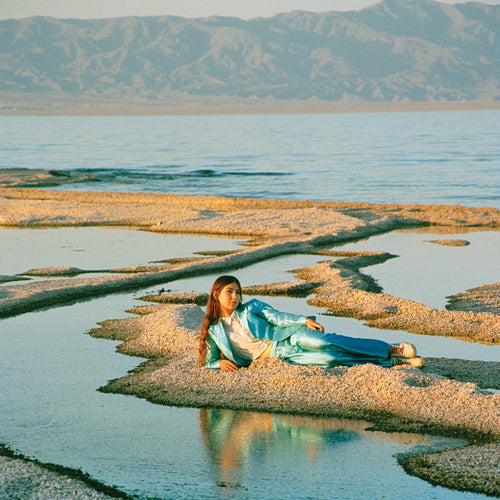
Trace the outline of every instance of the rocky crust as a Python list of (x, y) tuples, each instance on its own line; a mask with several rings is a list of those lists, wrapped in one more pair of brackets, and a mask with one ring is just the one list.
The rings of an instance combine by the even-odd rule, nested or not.
[(461, 311), (484, 312), (499, 315), (500, 313), (500, 283), (494, 283), (477, 287), (467, 290), (467, 292), (454, 295), (448, 297), (448, 305), (445, 307), (449, 310)]
[(59, 499), (76, 500), (105, 500), (113, 498), (132, 498), (119, 490), (100, 483), (78, 470), (71, 469), (52, 464), (47, 464), (24, 457), (0, 445), (0, 499), (26, 499), (49, 500)]
[(460, 247), (467, 246), (471, 243), (466, 240), (452, 239), (444, 239), (440, 240), (424, 240), (430, 243), (437, 244), (444, 246), (453, 246)]

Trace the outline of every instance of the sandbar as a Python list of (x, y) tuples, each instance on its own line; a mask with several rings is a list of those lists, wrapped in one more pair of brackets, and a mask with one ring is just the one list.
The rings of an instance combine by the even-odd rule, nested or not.
[(98, 483), (79, 471), (49, 464), (42, 464), (37, 461), (14, 455), (5, 450), (0, 450), (0, 498), (22, 498), (53, 499), (62, 498), (78, 500), (103, 500), (115, 498), (132, 498), (119, 490)]

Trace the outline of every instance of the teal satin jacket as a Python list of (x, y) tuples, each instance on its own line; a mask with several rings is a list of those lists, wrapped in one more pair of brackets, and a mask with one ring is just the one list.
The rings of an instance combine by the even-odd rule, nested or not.
[[(289, 337), (300, 328), (306, 328), (306, 318), (316, 319), (313, 317), (281, 312), (258, 300), (254, 299), (238, 307), (235, 312), (243, 327), (248, 329), (255, 337), (262, 340), (279, 341)], [(222, 320), (209, 327), (207, 339), (207, 350), (204, 367), (220, 369), (220, 353), (229, 360), (241, 366), (248, 366), (250, 362), (239, 357), (232, 352), (229, 340), (223, 327)]]

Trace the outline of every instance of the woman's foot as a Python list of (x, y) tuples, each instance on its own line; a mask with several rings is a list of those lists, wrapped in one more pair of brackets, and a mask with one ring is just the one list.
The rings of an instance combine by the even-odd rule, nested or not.
[(414, 345), (405, 342), (401, 342), (400, 344), (391, 345), (389, 354), (391, 358), (394, 357), (400, 357), (410, 359), (416, 357), (416, 349)]
[(413, 368), (421, 368), (425, 365), (425, 361), (422, 357), (404, 358), (397, 357), (393, 357), (392, 362), (393, 366), (400, 365), (408, 365), (412, 367)]

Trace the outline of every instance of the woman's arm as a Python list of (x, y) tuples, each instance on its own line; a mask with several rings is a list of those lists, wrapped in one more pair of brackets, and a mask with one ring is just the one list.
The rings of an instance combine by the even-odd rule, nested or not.
[(240, 367), (236, 364), (229, 360), (225, 359), (221, 359), (220, 362), (220, 368), (222, 371), (233, 372), (239, 369)]
[(320, 330), (318, 331), (324, 332), (324, 327), (320, 324), (318, 323), (310, 317), (308, 317), (306, 321), (306, 325), (309, 329), (314, 330)]
[(219, 369), (221, 368), (220, 363), (221, 359), (220, 358), (220, 351), (214, 340), (209, 335), (206, 340), (206, 348), (207, 346), (205, 361), (205, 368)]
[(219, 369), (223, 371), (232, 372), (239, 370), (240, 366), (224, 357), (213, 339), (209, 335), (206, 340), (207, 346), (207, 351), (205, 361), (205, 367), (213, 369)]
[(272, 324), (279, 327), (296, 326), (306, 325), (308, 320), (309, 319), (315, 323), (315, 317), (309, 317), (286, 312), (282, 312), (275, 309), (266, 303), (254, 299), (255, 304), (258, 308), (259, 315)]

